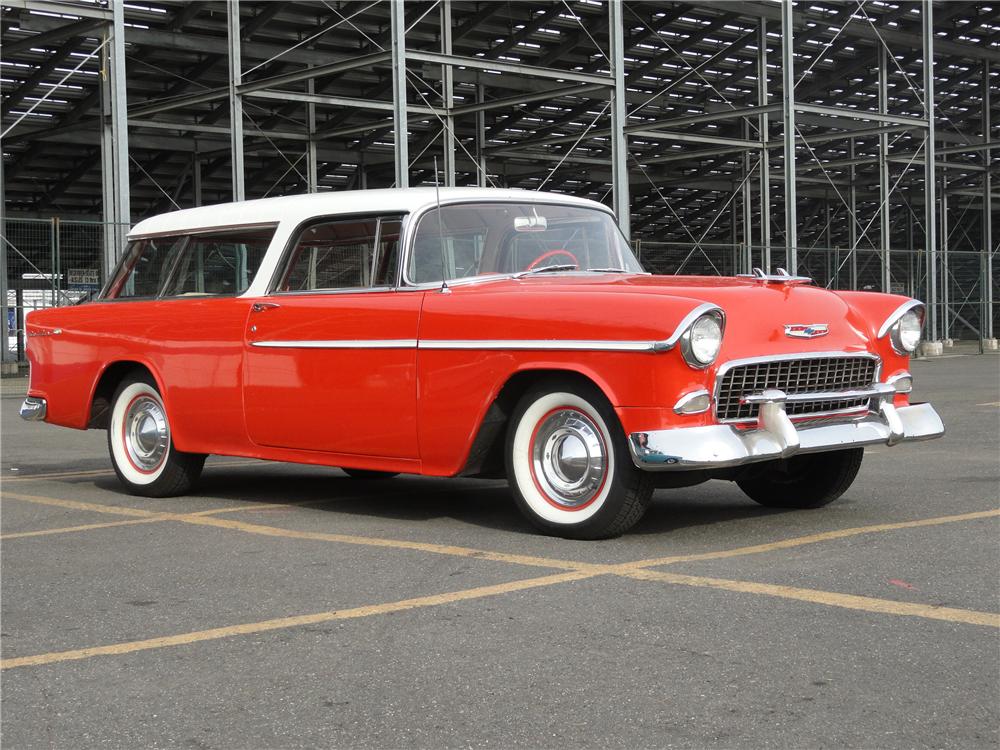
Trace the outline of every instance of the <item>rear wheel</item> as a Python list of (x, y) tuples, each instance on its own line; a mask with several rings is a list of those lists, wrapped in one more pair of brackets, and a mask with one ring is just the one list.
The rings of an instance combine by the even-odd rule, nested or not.
[(863, 459), (863, 447), (844, 450), (802, 455), (783, 460), (763, 463), (748, 469), (744, 477), (737, 479), (738, 486), (752, 499), (759, 504), (770, 507), (808, 509), (822, 507), (836, 500), (850, 487), (857, 475)]
[(632, 462), (617, 415), (602, 393), (594, 386), (568, 379), (552, 379), (539, 384), (523, 396), (511, 418), (506, 445), (507, 474), (518, 506), (527, 519), (545, 533), (569, 538), (586, 539), (610, 538), (622, 534), (639, 520), (649, 505), (653, 486), (650, 477), (636, 468)]
[(200, 477), (206, 455), (178, 452), (172, 441), (169, 421), (161, 396), (152, 378), (145, 374), (138, 374), (121, 382), (113, 397), (108, 436), (109, 451), (115, 472), (130, 494), (151, 497), (167, 497), (186, 493)]
[(341, 468), (350, 477), (354, 479), (362, 480), (391, 479), (399, 474), (396, 472), (390, 472), (371, 470)]

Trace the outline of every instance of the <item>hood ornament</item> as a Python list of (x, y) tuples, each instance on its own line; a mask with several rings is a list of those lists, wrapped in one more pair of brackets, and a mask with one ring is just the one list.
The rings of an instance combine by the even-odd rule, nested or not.
[(824, 323), (819, 323), (815, 324), (785, 324), (784, 331), (786, 336), (794, 338), (815, 338), (827, 335), (829, 332), (829, 325)]

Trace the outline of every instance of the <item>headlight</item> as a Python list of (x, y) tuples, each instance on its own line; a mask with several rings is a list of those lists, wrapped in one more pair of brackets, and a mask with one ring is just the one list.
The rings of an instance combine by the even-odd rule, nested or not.
[(891, 342), (896, 352), (909, 354), (915, 351), (921, 339), (922, 325), (922, 314), (916, 310), (910, 310), (903, 315), (890, 331)]
[(697, 318), (686, 331), (681, 338), (681, 348), (684, 359), (690, 366), (700, 369), (706, 367), (715, 361), (721, 347), (723, 332), (723, 319), (720, 311), (713, 310)]
[(920, 341), (925, 311), (922, 303), (916, 300), (910, 300), (899, 307), (884, 322), (878, 332), (878, 338), (889, 337), (892, 347), (897, 353), (906, 355), (914, 353)]

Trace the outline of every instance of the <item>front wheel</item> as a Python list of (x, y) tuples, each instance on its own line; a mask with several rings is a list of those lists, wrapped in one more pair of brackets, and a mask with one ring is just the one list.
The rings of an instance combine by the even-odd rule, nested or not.
[(768, 507), (807, 509), (823, 507), (836, 500), (850, 487), (857, 475), (863, 459), (864, 448), (853, 448), (844, 450), (794, 456), (788, 459), (763, 463), (749, 469), (743, 477), (736, 480), (739, 487), (754, 501)]
[(115, 473), (131, 494), (149, 497), (166, 497), (184, 494), (190, 489), (200, 476), (206, 456), (178, 451), (172, 441), (169, 422), (162, 398), (152, 378), (143, 374), (121, 382), (113, 397), (108, 437), (109, 450)]
[(650, 477), (636, 468), (631, 460), (623, 430), (611, 405), (597, 387), (567, 379), (554, 379), (538, 384), (523, 396), (513, 414), (508, 430), (506, 450), (507, 475), (517, 503), (524, 516), (543, 532), (568, 538), (595, 539), (615, 537), (629, 529), (641, 518), (649, 504), (653, 487)]

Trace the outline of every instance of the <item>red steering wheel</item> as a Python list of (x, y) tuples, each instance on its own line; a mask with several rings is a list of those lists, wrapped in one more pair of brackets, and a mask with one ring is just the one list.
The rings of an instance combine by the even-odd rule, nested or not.
[(544, 253), (529, 264), (525, 270), (532, 270), (539, 266), (541, 262), (555, 256), (567, 256), (578, 269), (579, 266), (579, 262), (577, 257), (571, 252), (565, 249), (554, 249)]

